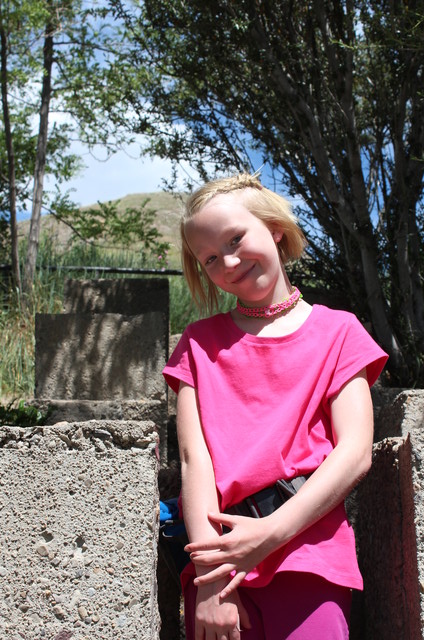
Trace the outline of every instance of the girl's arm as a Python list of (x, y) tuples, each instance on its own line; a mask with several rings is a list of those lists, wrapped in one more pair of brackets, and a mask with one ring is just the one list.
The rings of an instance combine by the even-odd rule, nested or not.
[[(208, 516), (212, 523), (228, 525), (233, 531), (220, 538), (220, 551), (214, 553), (214, 561), (221, 564), (205, 576), (199, 575), (195, 583), (204, 584), (235, 571), (235, 576), (221, 592), (221, 597), (227, 597), (254, 567), (272, 552), (283, 546), (293, 538), (316, 522), (342, 502), (357, 483), (368, 471), (371, 463), (373, 432), (373, 419), (371, 395), (364, 369), (347, 383), (331, 403), (331, 415), (335, 446), (333, 450), (297, 493), (272, 514), (262, 519), (246, 518), (215, 513)], [(212, 558), (210, 541), (205, 537), (202, 543), (190, 544), (188, 549), (196, 566), (210, 567)]]
[[(177, 402), (177, 429), (181, 463), (182, 485), (182, 498), (184, 513), (184, 519), (188, 535), (191, 542), (207, 539), (212, 543), (211, 548), (220, 549), (221, 524), (209, 521), (208, 515), (210, 511), (218, 512), (219, 508), (212, 462), (204, 438), (199, 415), (196, 389), (181, 382)], [(249, 628), (249, 621), (236, 592), (223, 603), (220, 594), (228, 582), (228, 577), (224, 576), (198, 588), (196, 607), (196, 638), (204, 639), (204, 634), (214, 632), (235, 640), (240, 639), (240, 623)], [(218, 565), (214, 563), (208, 567), (196, 566), (197, 576), (205, 576)]]

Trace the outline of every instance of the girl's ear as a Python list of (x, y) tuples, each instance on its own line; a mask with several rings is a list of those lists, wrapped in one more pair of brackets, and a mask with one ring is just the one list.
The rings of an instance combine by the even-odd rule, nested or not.
[(275, 229), (271, 231), (272, 235), (273, 238), (275, 243), (278, 244), (281, 240), (283, 236), (283, 231), (280, 229)]

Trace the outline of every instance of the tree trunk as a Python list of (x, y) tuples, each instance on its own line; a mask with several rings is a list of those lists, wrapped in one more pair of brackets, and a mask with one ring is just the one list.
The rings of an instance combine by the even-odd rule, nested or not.
[(34, 185), (31, 220), (24, 274), (23, 290), (26, 295), (26, 301), (28, 304), (33, 285), (40, 234), (44, 174), (45, 170), (48, 135), (48, 125), (51, 90), (51, 77), (53, 61), (53, 25), (49, 22), (46, 27), (43, 54), (43, 77), (39, 118), (39, 128), (34, 175)]
[(1, 88), (2, 106), (6, 145), (8, 164), (8, 188), (10, 215), (12, 276), (14, 288), (21, 292), (21, 283), (18, 244), (16, 204), (16, 188), (15, 159), (13, 141), (10, 120), (8, 97), (8, 71), (7, 66), (8, 36), (4, 28), (3, 22), (2, 9), (0, 4), (0, 29), (1, 51)]

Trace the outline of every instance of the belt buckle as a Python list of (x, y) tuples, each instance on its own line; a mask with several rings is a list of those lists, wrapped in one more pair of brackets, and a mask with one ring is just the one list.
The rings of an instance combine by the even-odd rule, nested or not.
[(280, 493), (277, 489), (276, 485), (272, 485), (254, 494), (248, 498), (246, 500), (252, 513), (253, 517), (266, 517), (275, 511), (285, 500), (282, 500)]

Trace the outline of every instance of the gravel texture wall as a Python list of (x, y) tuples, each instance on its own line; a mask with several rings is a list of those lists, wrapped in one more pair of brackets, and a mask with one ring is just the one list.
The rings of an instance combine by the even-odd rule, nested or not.
[(169, 285), (167, 277), (152, 277), (146, 278), (91, 279), (87, 280), (75, 279), (69, 279), (65, 282), (64, 293), (64, 312), (84, 314), (89, 313), (113, 313), (131, 315), (138, 315), (154, 311), (159, 311), (169, 316)]
[(166, 402), (166, 388), (161, 372), (166, 362), (168, 335), (167, 315), (160, 312), (151, 312), (140, 315), (128, 316), (117, 314), (37, 314), (35, 328), (35, 398), (71, 400), (117, 400), (147, 398), (151, 400), (156, 399)]
[(356, 491), (359, 508), (355, 523), (359, 562), (364, 579), (364, 592), (359, 594), (363, 607), (362, 627), (355, 628), (355, 634), (350, 640), (418, 640), (422, 637), (420, 617), (420, 593), (417, 563), (417, 545), (415, 523), (414, 496), (411, 475), (411, 443), (409, 438), (390, 438), (374, 445), (373, 465), (367, 477)]
[(388, 405), (383, 405), (376, 422), (376, 436), (380, 440), (374, 444), (372, 468), (349, 501), (350, 513), (357, 539), (359, 564), (364, 578), (364, 593), (355, 593), (354, 606), (354, 620), (350, 640), (422, 640), (424, 627), (424, 390), (403, 390)]
[(61, 423), (48, 427), (25, 429), (14, 427), (0, 427), (0, 509), (2, 516), (0, 535), (0, 639), (15, 640), (110, 640), (158, 640), (160, 625), (156, 599), (156, 571), (158, 526), (157, 451), (157, 436), (153, 422), (91, 421), (80, 423)]

